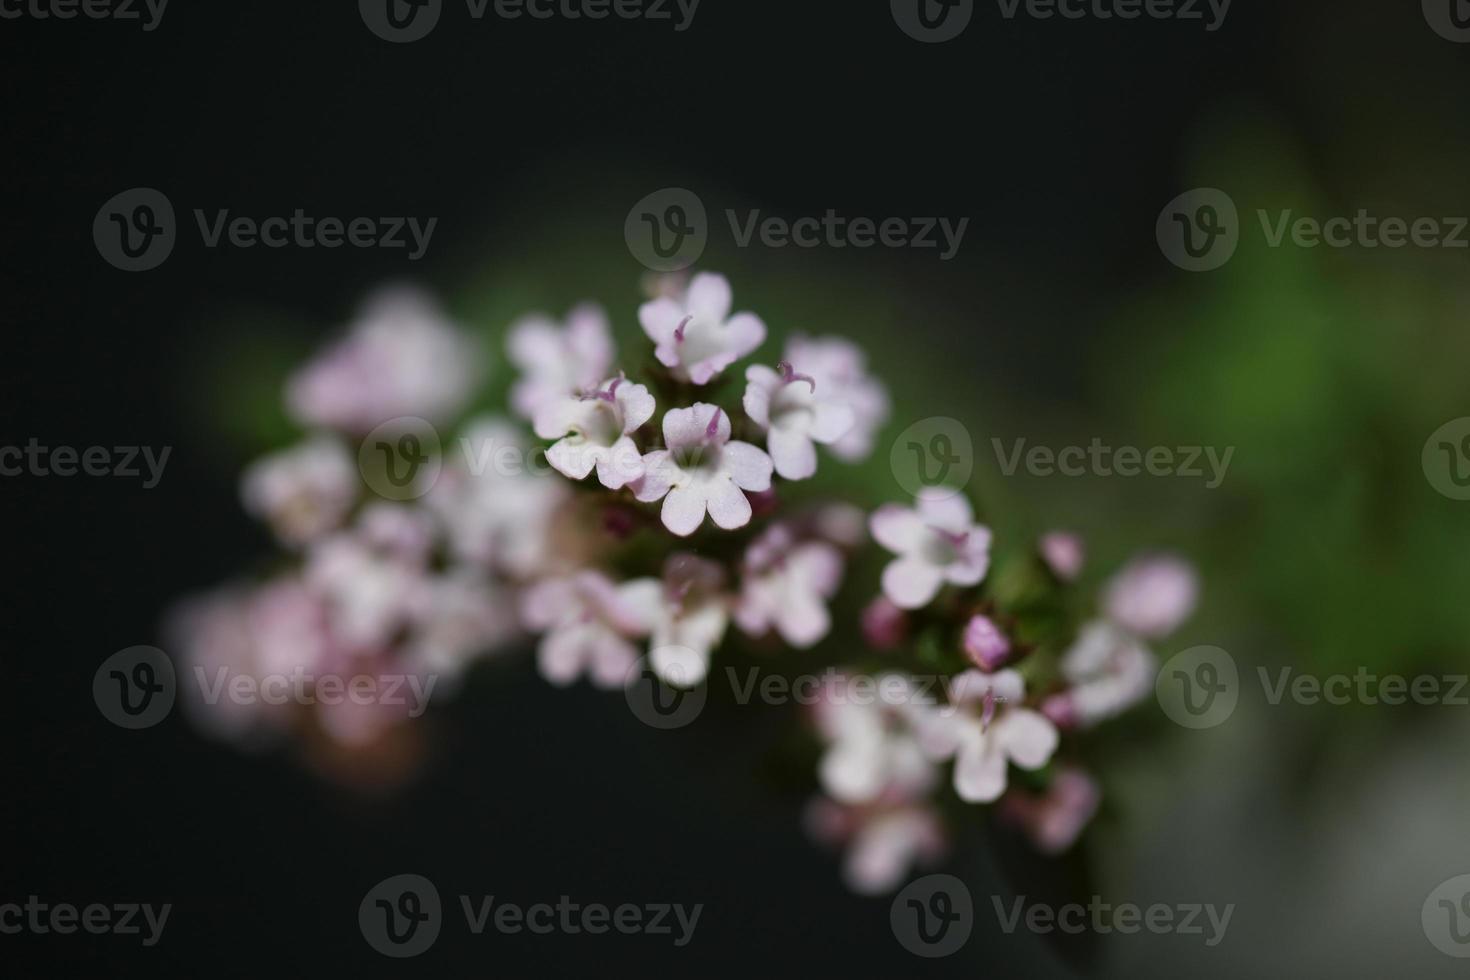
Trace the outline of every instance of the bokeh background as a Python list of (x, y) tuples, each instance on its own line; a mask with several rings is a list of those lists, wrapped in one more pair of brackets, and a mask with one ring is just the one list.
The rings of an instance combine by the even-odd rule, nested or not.
[[(5, 605), (10, 781), (0, 800), (3, 899), (173, 902), (164, 942), (146, 950), (120, 937), (0, 936), (0, 957), (24, 977), (154, 971), (162, 975), (584, 975), (598, 969), (655, 974), (924, 974), (1294, 976), (1305, 970), (1446, 977), (1459, 967), (1424, 939), (1419, 906), (1439, 881), (1470, 871), (1465, 708), (1267, 705), (1254, 669), (1455, 674), (1467, 669), (1470, 505), (1437, 494), (1419, 465), (1428, 434), (1470, 410), (1465, 380), (1470, 287), (1464, 250), (1267, 248), (1253, 213), (1470, 215), (1470, 50), (1433, 34), (1417, 4), (1235, 3), (1221, 31), (1181, 22), (1007, 21), (986, 4), (960, 39), (931, 48), (904, 36), (883, 4), (702, 3), (690, 31), (642, 22), (472, 22), (455, 8), (427, 40), (393, 47), (370, 35), (353, 5), (271, 2), (170, 7), (158, 31), (90, 20), (4, 22), (0, 268), (5, 444), (173, 446), (158, 488), (102, 478), (0, 480), (13, 578)], [(1201, 611), (1173, 643), (1224, 646), (1248, 677), (1240, 708), (1225, 726), (1198, 733), (1159, 724), (1117, 742), (1104, 773), (1109, 802), (1083, 858), (1092, 889), (1121, 901), (1236, 903), (1227, 941), (1207, 950), (1194, 937), (1114, 936), (1058, 953), (1042, 936), (999, 933), (987, 899), (1052, 887), (979, 821), (950, 862), (980, 900), (978, 932), (948, 961), (916, 961), (891, 938), (886, 901), (853, 897), (799, 827), (800, 797), (764, 770), (789, 721), (780, 709), (714, 712), (691, 730), (662, 734), (638, 724), (618, 697), (549, 688), (523, 656), (488, 664), (426, 728), (432, 760), (412, 783), (387, 796), (343, 790), (283, 752), (249, 756), (199, 737), (179, 718), (144, 733), (120, 732), (100, 718), (88, 694), (96, 664), (117, 649), (158, 640), (161, 614), (179, 596), (231, 577), (270, 550), (265, 533), (240, 512), (235, 481), (242, 464), (290, 435), (278, 404), (283, 373), (343, 324), (366, 289), (389, 279), (422, 281), (492, 343), (517, 314), (597, 298), (631, 339), (642, 271), (622, 241), (623, 218), (636, 200), (667, 185), (693, 188), (709, 207), (809, 215), (970, 217), (962, 251), (949, 263), (926, 251), (737, 248), (721, 224), (705, 257), (775, 329), (847, 333), (863, 341), (896, 397), (890, 439), (908, 423), (939, 414), (962, 419), (977, 446), (973, 491), (994, 524), (1022, 537), (1059, 524), (1085, 533), (1099, 567), (1142, 547), (1174, 547), (1196, 560), (1206, 585)], [(695, 942), (683, 950), (651, 937), (471, 937), (455, 929), (410, 964), (379, 959), (357, 934), (356, 904), (369, 885), (400, 870), (427, 874), (444, 894), (706, 904)], [(429, 256), (416, 264), (385, 250), (207, 250), (189, 233), (161, 269), (129, 276), (103, 263), (89, 233), (100, 203), (133, 185), (161, 188), (179, 211), (439, 216)], [(989, 440), (1086, 445), (1095, 435), (1112, 444), (1235, 446), (1227, 480), (1004, 477)], [(1164, 202), (1197, 185), (1226, 189), (1248, 221), (1235, 259), (1211, 274), (1182, 273), (1160, 255), (1153, 228)], [(869, 499), (897, 496), (883, 447), (861, 477)]]

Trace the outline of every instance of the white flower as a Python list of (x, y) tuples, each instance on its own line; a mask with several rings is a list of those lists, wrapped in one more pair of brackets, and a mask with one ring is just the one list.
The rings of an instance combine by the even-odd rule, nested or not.
[(511, 392), (512, 408), (523, 417), (532, 420), (546, 403), (590, 389), (611, 372), (615, 352), (607, 317), (602, 309), (592, 304), (582, 304), (569, 313), (564, 328), (540, 314), (526, 317), (512, 326), (507, 341), (508, 357), (521, 373)]
[(1153, 690), (1158, 666), (1155, 656), (1136, 638), (1114, 624), (1098, 620), (1084, 625), (1072, 647), (1061, 658), (1060, 669), (1071, 686), (1067, 691), (1048, 698), (1045, 707), (1046, 714), (1062, 723), (1087, 727), (1120, 714), (1149, 696)]
[(1025, 770), (1038, 770), (1049, 761), (1060, 739), (1055, 725), (1040, 713), (1018, 706), (1024, 694), (1024, 681), (1015, 670), (1004, 670), (990, 675), (972, 669), (956, 677), (951, 690), (951, 709), (934, 713), (932, 722), (922, 734), (924, 747), (934, 759), (955, 758), (953, 780), (956, 793), (966, 802), (989, 803), (999, 798), (1006, 789), (1008, 764), (1012, 763)]
[(574, 480), (584, 480), (594, 468), (603, 486), (616, 490), (642, 477), (644, 472), (642, 457), (631, 435), (654, 415), (655, 400), (645, 387), (619, 377), (607, 380), (594, 392), (573, 397), (557, 397), (546, 401), (536, 413), (535, 430), (538, 438), (559, 440), (547, 451), (547, 461), (561, 473)]
[(361, 316), (348, 335), (308, 364), (288, 381), (287, 402), (292, 416), (305, 425), (326, 427), (362, 435), (388, 420), (411, 415), (434, 421), (448, 420), (463, 407), (480, 376), (480, 348), (454, 326), (425, 295), (409, 288), (383, 290), (366, 302)]
[(421, 608), (426, 570), (422, 561), (376, 545), (356, 530), (338, 533), (314, 546), (307, 557), (304, 574), (307, 584), (324, 599), (331, 631), (347, 655), (375, 654), (389, 647), (395, 636)]
[(645, 502), (663, 501), (662, 520), (667, 529), (679, 536), (689, 536), (701, 525), (707, 512), (716, 526), (728, 530), (745, 526), (753, 513), (744, 491), (759, 492), (770, 490), (773, 465), (768, 455), (756, 447), (740, 441), (730, 441), (731, 427), (728, 416), (716, 406), (698, 402), (688, 409), (673, 409), (665, 413), (662, 425), (666, 449), (647, 454), (644, 458), (645, 474), (632, 488), (638, 500)]
[(681, 687), (695, 687), (707, 677), (712, 651), (722, 640), (729, 621), (729, 598), (723, 593), (724, 571), (720, 565), (686, 554), (676, 554), (667, 561), (661, 589), (656, 592), (641, 590), (623, 596), (625, 600), (637, 606), (639, 617), (650, 625), (649, 662), (655, 673), (665, 684)]
[(467, 566), (458, 566), (426, 580), (422, 587), (423, 599), (415, 613), (412, 633), (405, 642), (405, 659), (419, 670), (441, 679), (440, 691), (448, 687), (441, 680), (456, 680), (474, 659), (505, 645), (520, 633), (514, 602), (506, 590), (492, 582), (481, 570)]
[(333, 437), (319, 436), (296, 447), (267, 456), (250, 465), (243, 474), (241, 488), (243, 504), (249, 514), (269, 522), (279, 539), (287, 545), (302, 545), (340, 526), (356, 499), (360, 481), (353, 461), (346, 447)]
[(899, 799), (875, 805), (852, 806), (821, 798), (812, 801), (804, 816), (811, 835), (828, 843), (846, 843), (847, 851), (843, 865), (843, 878), (852, 891), (866, 895), (880, 894), (898, 888), (914, 864), (927, 864), (939, 858), (946, 849), (946, 840), (942, 825), (932, 808), (924, 803)]
[(736, 622), (747, 635), (761, 636), (774, 627), (786, 642), (799, 649), (809, 648), (826, 636), (830, 629), (831, 619), (826, 604), (838, 590), (843, 570), (842, 554), (835, 546), (823, 541), (798, 541), (788, 525), (778, 524), (772, 526), (750, 545), (745, 557), (742, 591), (735, 613)]
[(973, 523), (973, 513), (967, 499), (951, 490), (943, 489), (922, 494), (916, 510), (892, 504), (881, 507), (870, 517), (870, 530), (877, 542), (900, 556), (885, 568), (882, 578), (883, 591), (894, 604), (905, 609), (921, 608), (933, 600), (945, 582), (961, 586), (973, 586), (982, 581), (988, 569), (991, 532), (987, 527)]
[(870, 678), (844, 675), (825, 681), (814, 715), (819, 732), (830, 745), (819, 762), (818, 775), (827, 794), (846, 804), (866, 804), (877, 800), (883, 793), (897, 793), (909, 798), (927, 792), (936, 781), (934, 767), (916, 735), (932, 705), (921, 703), (921, 694), (909, 679), (893, 672)]
[(622, 687), (639, 654), (630, 639), (646, 636), (651, 625), (650, 614), (661, 602), (662, 583), (655, 579), (642, 579), (618, 585), (599, 572), (586, 571), (568, 577), (546, 580), (532, 587), (523, 595), (521, 609), (524, 622), (529, 629), (546, 632), (538, 646), (538, 668), (545, 679), (557, 686), (568, 685), (585, 672), (597, 687), (611, 689)]
[(821, 388), (811, 376), (798, 373), (790, 362), (782, 362), (776, 371), (762, 365), (752, 365), (746, 370), (747, 384), (742, 404), (749, 418), (767, 432), (767, 447), (777, 473), (789, 480), (807, 479), (815, 474), (817, 465), (814, 443), (835, 444), (853, 428), (856, 416), (852, 407), (842, 400), (840, 393)]
[(886, 422), (890, 413), (889, 395), (883, 385), (867, 373), (866, 359), (861, 349), (847, 339), (839, 337), (823, 337), (811, 338), (798, 335), (788, 340), (783, 360), (812, 379), (817, 390), (823, 397), (848, 407), (853, 414), (853, 424), (829, 448), (840, 459), (850, 462), (860, 461), (871, 454), (876, 433)]
[(744, 312), (730, 316), (732, 297), (729, 281), (717, 274), (703, 273), (694, 277), (682, 299), (662, 297), (643, 304), (639, 310), (639, 320), (645, 332), (656, 345), (655, 356), (680, 379), (704, 386), (737, 360), (753, 352), (766, 338), (766, 326), (756, 315)]
[(443, 523), (450, 548), (455, 557), (506, 572), (521, 580), (546, 573), (553, 556), (553, 525), (569, 491), (564, 482), (534, 470), (531, 454), (519, 430), (502, 419), (486, 416), (471, 423), (460, 438), (463, 453), (444, 469), (425, 502)]
[(1181, 559), (1168, 555), (1156, 555), (1136, 559), (1115, 575), (1106, 587), (1103, 602), (1107, 614), (1114, 622), (1140, 636), (1154, 638), (1173, 632), (1193, 611), (1198, 596), (1198, 581), (1192, 567)]

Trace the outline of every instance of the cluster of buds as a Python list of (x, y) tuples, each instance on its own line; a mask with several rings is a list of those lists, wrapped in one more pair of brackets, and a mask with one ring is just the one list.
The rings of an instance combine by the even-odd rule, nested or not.
[[(884, 891), (945, 850), (944, 793), (963, 804), (996, 804), (1047, 852), (1070, 847), (1100, 802), (1096, 781), (1068, 758), (1068, 739), (1135, 704), (1151, 687), (1155, 663), (1145, 643), (1172, 630), (1192, 609), (1197, 588), (1189, 567), (1167, 556), (1139, 559), (1106, 586), (1100, 617), (1077, 630), (1058, 614), (1085, 565), (1081, 540), (1058, 531), (1025, 548), (1020, 573), (991, 567), (994, 536), (958, 489), (926, 488), (912, 507), (889, 503), (872, 512), (800, 492), (826, 455), (846, 464), (870, 457), (890, 412), (888, 393), (847, 338), (793, 336), (776, 359), (735, 368), (767, 342), (764, 320), (734, 307), (730, 283), (710, 273), (662, 283), (637, 314), (653, 356), (619, 361), (608, 316), (595, 305), (578, 306), (561, 322), (536, 314), (511, 326), (506, 353), (516, 372), (506, 415), (466, 413), (480, 391), (486, 354), (423, 295), (399, 290), (377, 296), (346, 336), (288, 380), (285, 406), (306, 433), (299, 444), (253, 463), (241, 481), (245, 508), (270, 527), (289, 558), (268, 581), (237, 584), (187, 604), (175, 618), (174, 642), (190, 672), (209, 675), (404, 678), (447, 692), (473, 661), (534, 641), (536, 667), (548, 683), (623, 690), (650, 669), (663, 684), (689, 689), (704, 682), (721, 647), (738, 635), (764, 646), (811, 650), (842, 626), (866, 639), (877, 667), (845, 666), (812, 713), (822, 752), (809, 825), (821, 838), (847, 844), (846, 879), (858, 891)], [(194, 714), (212, 730), (242, 740), (291, 731), (379, 758), (416, 714), (394, 703), (299, 697), (284, 704), (191, 697)], [(361, 461), (380, 448), (389, 454), (409, 422), (455, 433), (418, 482), (385, 500)], [(873, 542), (893, 555), (866, 610), (838, 613), (852, 555)], [(879, 676), (897, 696), (867, 703), (843, 695), (848, 679)]]

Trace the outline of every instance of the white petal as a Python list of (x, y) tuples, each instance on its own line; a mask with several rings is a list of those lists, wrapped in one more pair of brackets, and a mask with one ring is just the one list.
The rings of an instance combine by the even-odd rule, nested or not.
[(841, 439), (852, 429), (856, 422), (856, 417), (852, 409), (845, 403), (828, 400), (819, 400), (816, 404), (810, 434), (812, 439), (825, 445), (834, 443)]
[(1013, 708), (1005, 710), (1002, 717), (996, 721), (991, 733), (1018, 767), (1029, 770), (1039, 769), (1047, 763), (1056, 749), (1058, 742), (1058, 732), (1054, 725), (1041, 714), (1027, 709)]
[(894, 604), (904, 609), (918, 609), (928, 604), (937, 595), (943, 580), (942, 570), (937, 566), (921, 560), (909, 558), (900, 558), (890, 563), (885, 569), (882, 576), (883, 591)]
[(1006, 786), (1006, 755), (995, 746), (992, 738), (987, 735), (966, 739), (957, 753), (954, 772), (954, 786), (958, 795), (967, 802), (984, 803), (992, 802), (1001, 796)]
[(748, 417), (763, 429), (769, 426), (769, 408), (772, 395), (777, 385), (781, 383), (779, 375), (772, 369), (763, 365), (752, 365), (746, 370), (747, 386), (741, 403)]
[(655, 412), (656, 406), (655, 399), (645, 386), (626, 383), (619, 385), (615, 397), (623, 412), (624, 418), (623, 434), (630, 434), (649, 421)]
[(640, 306), (638, 313), (640, 323), (647, 336), (656, 344), (663, 345), (672, 343), (675, 332), (685, 316), (684, 309), (674, 300), (665, 297), (653, 300)]
[(919, 549), (928, 533), (923, 521), (915, 511), (896, 504), (887, 504), (874, 511), (869, 520), (869, 528), (875, 540), (884, 547), (897, 554), (907, 554)]
[(811, 478), (817, 471), (817, 459), (814, 445), (810, 437), (803, 431), (775, 428), (768, 434), (768, 448), (776, 473), (787, 480), (801, 480)]
[(636, 499), (645, 503), (657, 501), (664, 498), (671, 488), (675, 479), (680, 476), (681, 472), (667, 451), (659, 450), (647, 454), (642, 458), (644, 473), (632, 486)]
[(547, 462), (560, 473), (574, 480), (584, 479), (590, 474), (598, 459), (606, 451), (582, 441), (563, 439), (549, 448), (546, 453)]
[(684, 537), (693, 533), (703, 521), (706, 511), (706, 502), (705, 489), (701, 486), (679, 486), (670, 490), (664, 500), (661, 515), (662, 521), (667, 529), (678, 536)]
[(702, 273), (695, 276), (690, 283), (685, 298), (685, 304), (689, 313), (703, 320), (723, 323), (729, 314), (732, 302), (732, 292), (729, 282), (724, 276), (713, 273)]
[(744, 493), (729, 479), (717, 479), (706, 485), (708, 513), (713, 522), (722, 529), (733, 530), (744, 526), (751, 520), (752, 508)]
[(741, 441), (733, 441), (724, 446), (721, 459), (722, 469), (741, 489), (753, 492), (762, 492), (770, 490), (773, 464), (769, 456), (757, 447)]
[(728, 348), (734, 359), (744, 358), (753, 352), (764, 342), (766, 335), (766, 327), (762, 320), (752, 313), (740, 313), (730, 319), (726, 326), (726, 336)]
[(630, 483), (634, 483), (643, 477), (645, 472), (645, 465), (636, 445), (631, 438), (624, 436), (597, 457), (597, 472), (600, 483), (610, 489), (617, 490)]
[(701, 651), (678, 645), (659, 645), (651, 650), (649, 660), (656, 675), (666, 684), (677, 687), (688, 688), (696, 686), (704, 680), (708, 673), (709, 655), (707, 651)]

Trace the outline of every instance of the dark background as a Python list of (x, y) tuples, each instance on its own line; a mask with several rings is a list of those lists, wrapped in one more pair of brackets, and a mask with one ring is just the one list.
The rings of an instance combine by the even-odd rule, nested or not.
[[(887, 902), (848, 895), (830, 858), (801, 836), (797, 794), (753, 792), (776, 718), (702, 727), (697, 738), (643, 728), (617, 698), (549, 688), (523, 659), (476, 671), (465, 697), (434, 716), (435, 761), (408, 790), (386, 799), (343, 792), (277, 753), (251, 757), (200, 738), (177, 715), (152, 731), (121, 732), (98, 715), (88, 693), (96, 665), (123, 646), (158, 642), (159, 614), (178, 596), (228, 577), (269, 544), (236, 503), (238, 459), (194, 412), (197, 364), (213, 349), (249, 347), (228, 316), (240, 307), (282, 311), (302, 322), (302, 348), (321, 340), (370, 284), (409, 273), (442, 285), (508, 255), (614, 176), (643, 194), (671, 184), (710, 189), (787, 214), (971, 216), (961, 258), (882, 256), (912, 284), (914, 340), (963, 357), (1036, 365), (1094, 339), (1094, 314), (1117, 295), (1173, 274), (1153, 244), (1153, 216), (1184, 184), (1178, 169), (1202, 114), (1223, 106), (1266, 106), (1311, 148), (1317, 119), (1298, 102), (1295, 52), (1310, 45), (1326, 5), (1236, 1), (1223, 31), (1207, 35), (1199, 23), (1006, 21), (984, 3), (960, 40), (926, 47), (897, 31), (885, 3), (703, 2), (689, 32), (650, 22), (471, 21), (453, 1), (428, 40), (396, 47), (369, 35), (351, 2), (174, 3), (155, 32), (111, 21), (0, 21), (1, 145), (4, 444), (173, 446), (160, 487), (110, 479), (4, 478), (0, 488), (13, 579), (4, 607), (9, 779), (0, 799), (0, 900), (174, 903), (160, 946), (118, 936), (0, 936), (7, 976), (145, 975), (211, 976), (592, 974), (955, 975), (1052, 969), (1035, 936), (999, 940), (986, 913), (966, 954), (931, 964), (904, 953), (887, 930)], [(357, 901), (374, 882), (400, 871), (427, 874), (445, 897), (493, 894), (512, 902), (704, 902), (694, 944), (675, 950), (665, 937), (468, 936), (452, 907), (438, 945), (414, 962), (388, 962), (366, 948), (356, 926)], [(252, 215), (439, 215), (429, 259), (415, 269), (398, 252), (204, 249), (191, 226), (193, 207)], [(161, 269), (126, 275), (99, 258), (89, 229), (101, 202), (134, 185), (163, 189), (180, 213), (181, 242)], [(937, 307), (985, 317), (984, 333), (926, 334), (924, 310)], [(1411, 3), (1380, 28), (1439, 50)], [(604, 246), (636, 278), (615, 208)], [(989, 875), (987, 859), (964, 841), (953, 866)], [(1058, 389), (1076, 367), (1058, 360)], [(1380, 29), (1365, 15), (1357, 37)]]

